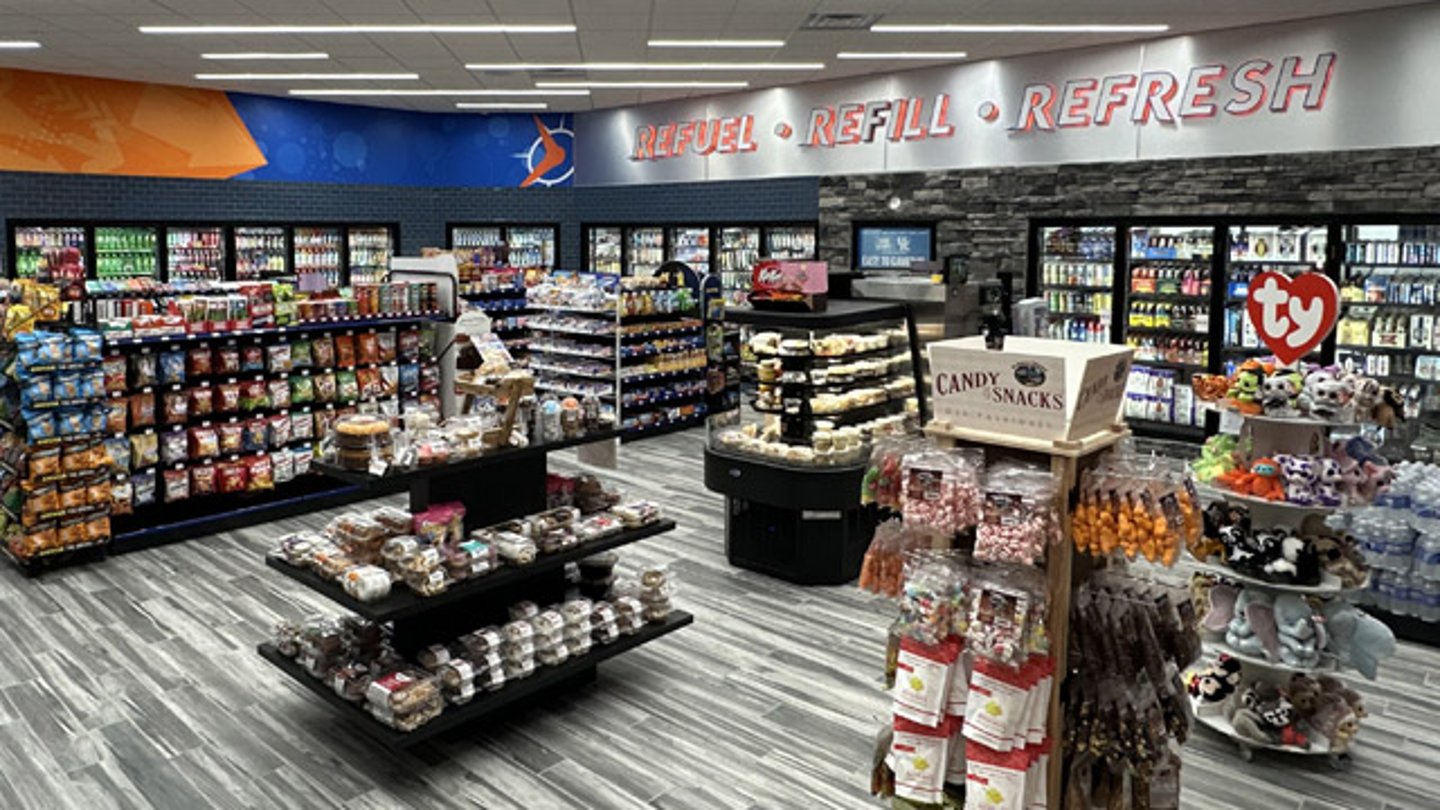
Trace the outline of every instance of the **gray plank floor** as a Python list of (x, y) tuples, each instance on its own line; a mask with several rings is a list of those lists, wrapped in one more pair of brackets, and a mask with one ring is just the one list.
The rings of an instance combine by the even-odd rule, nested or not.
[[(0, 809), (54, 808), (348, 808), (358, 810), (405, 808), (859, 808), (876, 806), (865, 793), (871, 742), (889, 707), (878, 683), (890, 606), (851, 587), (801, 588), (728, 567), (723, 554), (723, 501), (701, 488), (699, 430), (624, 446), (621, 467), (605, 475), (634, 494), (659, 500), (680, 522), (680, 530), (625, 549), (626, 566), (669, 561), (680, 582), (679, 606), (696, 614), (696, 625), (602, 666), (598, 682), (498, 725), (474, 729), (394, 758), (372, 749), (330, 711), (255, 655), (254, 647), (278, 620), (334, 607), (262, 565), (261, 556), (281, 531), (323, 525), (330, 513), (195, 540), (28, 580), (6, 567), (0, 573), (0, 634), (7, 650), (0, 671)], [(1199, 730), (1185, 753), (1184, 804), (1196, 808), (1419, 808), (1440, 806), (1440, 653), (1404, 644), (1376, 684), (1360, 684), (1371, 709), (1351, 771), (1339, 774), (1317, 760), (1260, 755), (1243, 764), (1228, 743)], [(570, 453), (555, 456), (555, 468), (575, 467)]]

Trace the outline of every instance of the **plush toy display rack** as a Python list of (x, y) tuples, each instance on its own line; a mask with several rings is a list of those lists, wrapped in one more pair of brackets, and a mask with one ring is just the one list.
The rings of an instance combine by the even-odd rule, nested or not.
[[(1073, 506), (1083, 470), (1095, 465), (1102, 454), (1130, 435), (1127, 427), (1116, 425), (1073, 441), (1052, 441), (959, 427), (943, 422), (931, 422), (924, 431), (935, 443), (943, 447), (969, 446), (983, 449), (987, 463), (1002, 459), (1010, 459), (1048, 466), (1057, 483), (1056, 508), (1064, 541), (1051, 546), (1046, 554), (1047, 604), (1046, 630), (1056, 673), (1068, 673), (1067, 657), (1072, 586), (1086, 575), (1092, 558), (1076, 554), (1072, 543)], [(1064, 740), (1064, 712), (1061, 701), (1063, 678), (1057, 678), (1050, 695), (1046, 728), (1048, 739)], [(1068, 769), (1064, 756), (1056, 755), (1050, 757), (1047, 778), (1047, 796), (1061, 797), (1063, 777)]]
[[(1359, 427), (1352, 423), (1331, 422), (1299, 417), (1293, 418), (1241, 413), (1240, 434), (1249, 436), (1253, 443), (1250, 455), (1253, 460), (1283, 453), (1303, 454), (1321, 452), (1328, 444), (1332, 430)], [(1235, 742), (1242, 758), (1248, 762), (1256, 749), (1304, 755), (1324, 755), (1337, 770), (1348, 766), (1349, 746), (1336, 751), (1328, 740), (1317, 735), (1304, 746), (1266, 742), (1240, 733), (1230, 719), (1227, 702), (1213, 703), (1191, 696), (1195, 717), (1200, 723)], [(1318, 600), (1351, 599), (1366, 588), (1365, 582), (1355, 588), (1345, 588), (1337, 576), (1325, 571), (1318, 585), (1298, 585), (1270, 581), (1243, 574), (1224, 565), (1201, 560), (1195, 567), (1198, 571), (1273, 594), (1291, 593)], [(1207, 661), (1225, 655), (1239, 663), (1242, 675), (1258, 670), (1258, 680), (1281, 685), (1293, 674), (1335, 676), (1342, 668), (1333, 658), (1322, 658), (1318, 666), (1300, 666), (1240, 652), (1223, 641), (1204, 641)], [(1219, 488), (1214, 494), (1222, 499), (1248, 507), (1253, 525), (1263, 529), (1286, 524), (1297, 528), (1301, 520), (1311, 515), (1330, 515), (1347, 507), (1300, 504), (1270, 500)]]

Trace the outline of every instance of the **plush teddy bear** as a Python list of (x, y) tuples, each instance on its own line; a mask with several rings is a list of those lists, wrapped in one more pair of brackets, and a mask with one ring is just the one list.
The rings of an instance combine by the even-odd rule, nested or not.
[(1352, 392), (1352, 404), (1357, 418), (1368, 418), (1380, 403), (1383, 390), (1381, 384), (1376, 379), (1351, 372), (1343, 376), (1341, 381), (1348, 385)]
[(1358, 588), (1363, 584), (1368, 576), (1368, 566), (1356, 542), (1350, 537), (1339, 538), (1329, 534), (1322, 533), (1308, 536), (1315, 549), (1323, 570), (1339, 578), (1344, 588), (1351, 589)]
[(1233, 409), (1243, 413), (1255, 415), (1264, 412), (1260, 402), (1260, 393), (1263, 382), (1268, 370), (1264, 364), (1256, 360), (1248, 360), (1231, 376), (1230, 386), (1226, 394), (1226, 400)]
[(1300, 585), (1319, 585), (1321, 571), (1318, 553), (1309, 541), (1288, 530), (1278, 529), (1258, 534), (1270, 535), (1260, 540), (1262, 547), (1269, 552), (1261, 566), (1261, 576), (1268, 581)]
[(1286, 695), (1294, 707), (1299, 718), (1303, 720), (1308, 720), (1320, 705), (1322, 690), (1319, 680), (1307, 674), (1298, 672), (1291, 675), (1285, 689)]
[(1381, 390), (1380, 400), (1371, 410), (1369, 414), (1370, 420), (1381, 427), (1388, 428), (1393, 428), (1399, 423), (1405, 421), (1405, 398), (1393, 388), (1387, 386)]
[(1224, 434), (1217, 434), (1206, 441), (1202, 448), (1200, 457), (1191, 464), (1197, 480), (1203, 483), (1208, 483), (1236, 468), (1241, 463), (1238, 457), (1239, 441), (1235, 436)]

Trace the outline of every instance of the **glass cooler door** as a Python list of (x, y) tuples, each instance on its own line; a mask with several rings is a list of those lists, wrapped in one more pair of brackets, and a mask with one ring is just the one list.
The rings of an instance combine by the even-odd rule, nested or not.
[(343, 229), (335, 226), (296, 226), (293, 232), (293, 266), (301, 289), (308, 291), (336, 289), (341, 285), (340, 275), (343, 244)]
[(1064, 226), (1039, 228), (1040, 275), (1039, 292), (1046, 301), (1049, 313), (1048, 338), (1081, 342), (1111, 343), (1113, 332), (1115, 252), (1116, 227), (1112, 226)]
[[(1224, 325), (1222, 344), (1222, 370), (1227, 376), (1248, 359), (1270, 355), (1250, 321), (1246, 309), (1251, 281), (1262, 272), (1274, 271), (1293, 276), (1308, 271), (1325, 272), (1328, 247), (1328, 226), (1248, 224), (1229, 228), (1225, 268)], [(1305, 359), (1316, 363), (1321, 357), (1318, 349)]]
[(382, 226), (365, 226), (348, 228), (348, 259), (350, 283), (383, 283), (388, 277), (390, 262), (394, 249), (394, 239), (390, 228)]
[(590, 272), (602, 274), (620, 275), (622, 271), (624, 238), (622, 228), (618, 227), (593, 226), (587, 229), (587, 268)]
[(175, 226), (166, 228), (167, 277), (169, 281), (184, 280), (197, 280), (218, 281), (223, 280), (225, 263), (225, 228), (217, 226), (197, 227)]
[(698, 274), (705, 275), (710, 271), (710, 232), (708, 228), (686, 227), (670, 228), (669, 235), (668, 259), (685, 263)]
[(765, 251), (764, 258), (786, 260), (814, 260), (818, 257), (816, 227), (811, 225), (768, 226), (765, 230)]
[(556, 229), (551, 226), (513, 226), (508, 229), (507, 239), (510, 265), (517, 268), (551, 270), (556, 266), (556, 246), (557, 240)]
[(664, 243), (665, 229), (658, 227), (637, 227), (629, 230), (628, 239), (629, 254), (626, 275), (647, 277), (653, 276), (665, 259)]
[(159, 229), (154, 227), (126, 226), (97, 226), (94, 231), (96, 278), (101, 279), (157, 278), (159, 271)]
[(290, 272), (286, 239), (286, 228), (278, 226), (236, 226), (234, 230), (236, 274), (237, 280), (257, 280), (288, 276)]
[(1137, 226), (1130, 229), (1125, 295), (1126, 304), (1122, 327), (1125, 343), (1136, 350), (1126, 395), (1126, 417), (1142, 428), (1183, 438), (1200, 438), (1204, 431), (1204, 411), (1195, 400), (1191, 386), (1192, 374), (1206, 372), (1210, 359), (1209, 305), (1213, 281), (1215, 228), (1199, 226)]
[(719, 239), (717, 249), (716, 265), (721, 277), (723, 293), (728, 303), (742, 305), (746, 303), (751, 285), (753, 266), (760, 258), (761, 228), (752, 226), (721, 227), (718, 231)]

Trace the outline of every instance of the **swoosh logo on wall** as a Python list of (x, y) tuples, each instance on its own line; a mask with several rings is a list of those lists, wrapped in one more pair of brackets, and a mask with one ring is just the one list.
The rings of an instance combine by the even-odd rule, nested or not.
[(551, 170), (564, 163), (567, 156), (565, 149), (555, 140), (550, 131), (536, 114), (533, 119), (543, 146), (543, 157), (534, 167), (528, 176), (521, 182), (520, 187), (525, 188), (535, 183)]

